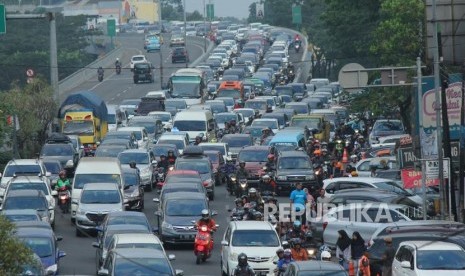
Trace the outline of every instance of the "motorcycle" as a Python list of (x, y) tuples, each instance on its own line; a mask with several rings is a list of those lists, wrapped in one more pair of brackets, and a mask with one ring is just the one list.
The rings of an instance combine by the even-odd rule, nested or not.
[(98, 81), (101, 82), (102, 82), (104, 77), (104, 73), (102, 72), (98, 72)]
[(58, 190), (58, 196), (60, 209), (61, 209), (63, 213), (67, 213), (69, 212), (70, 194), (70, 193), (67, 187), (60, 187)]
[(121, 65), (116, 65), (116, 73), (117, 75), (121, 74)]
[(161, 190), (162, 187), (164, 183), (165, 179), (165, 172), (164, 168), (160, 167), (159, 169), (158, 167), (158, 173), (157, 171), (156, 178), (157, 188)]
[(211, 253), (213, 250), (213, 240), (212, 235), (213, 229), (209, 229), (206, 225), (204, 225), (199, 228), (194, 241), (194, 253), (196, 257), (196, 263), (197, 265), (201, 263), (201, 262), (205, 262), (207, 259), (211, 257)]
[(237, 184), (237, 181), (236, 174), (229, 174), (227, 178), (227, 189), (230, 195), (233, 195), (234, 193), (234, 188)]
[(238, 198), (248, 194), (248, 183), (247, 179), (239, 179), (238, 182), (239, 185), (237, 185), (236, 192), (236, 197)]
[(294, 46), (294, 48), (296, 53), (299, 53), (301, 46), (301, 41), (299, 40), (297, 41), (295, 41)]

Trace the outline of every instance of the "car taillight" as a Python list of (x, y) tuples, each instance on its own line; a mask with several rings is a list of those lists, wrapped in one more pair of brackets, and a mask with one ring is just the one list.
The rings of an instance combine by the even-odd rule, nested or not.
[(323, 225), (323, 232), (325, 230), (328, 224), (328, 222), (324, 222)]

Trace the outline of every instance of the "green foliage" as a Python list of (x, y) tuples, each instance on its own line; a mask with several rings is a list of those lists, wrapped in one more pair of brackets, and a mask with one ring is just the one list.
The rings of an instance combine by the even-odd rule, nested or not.
[[(2, 68), (5, 68), (0, 75), (0, 90), (6, 90), (10, 89), (13, 82), (18, 81), (24, 85), (26, 78), (25, 72), (29, 68), (33, 68), (37, 75), (43, 75), (48, 80), (50, 75), (49, 38), (49, 22), (45, 19), (23, 19), (8, 21), (8, 33), (0, 37), (0, 57)], [(85, 25), (87, 18), (83, 16), (64, 17), (58, 14), (56, 18), (57, 33), (59, 77), (61, 79), (85, 66), (94, 60), (94, 56), (85, 52), (84, 50), (88, 44), (86, 31), (81, 27)]]
[(202, 14), (200, 14), (200, 12), (196, 10), (195, 11), (186, 15), (186, 20), (189, 21), (202, 21), (204, 19)]
[(381, 6), (381, 20), (374, 32), (374, 36), (370, 51), (380, 58), (381, 65), (410, 65), (414, 64), (416, 57), (419, 55), (422, 43), (420, 27), (424, 18), (424, 11), (425, 7), (423, 1), (419, 0), (383, 0)]
[(162, 18), (163, 20), (172, 21), (182, 21), (183, 19), (183, 7), (181, 1), (182, 0), (166, 0), (162, 1)]
[(0, 275), (20, 275), (22, 272), (24, 266), (30, 264), (34, 264), (33, 252), (23, 243), (18, 239), (14, 236), (15, 230), (15, 225), (7, 220), (4, 216), (0, 215), (0, 252), (2, 252), (0, 256)]

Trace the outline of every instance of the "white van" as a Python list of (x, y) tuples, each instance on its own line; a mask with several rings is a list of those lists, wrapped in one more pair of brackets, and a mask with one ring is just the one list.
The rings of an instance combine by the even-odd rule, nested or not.
[(115, 105), (107, 105), (108, 115), (108, 131), (112, 131), (118, 129), (116, 128), (127, 126), (128, 116), (127, 117), (127, 112), (122, 110), (119, 106)]
[(126, 127), (118, 129), (118, 131), (130, 131), (134, 132), (138, 144), (138, 148), (143, 149), (147, 149), (148, 147), (149, 141), (150, 143), (147, 131), (145, 128), (146, 127), (142, 127), (128, 126), (130, 127)]
[(174, 144), (178, 150), (179, 155), (183, 155), (183, 150), (189, 145), (188, 135), (181, 135), (174, 133), (170, 132), (166, 132), (160, 136), (157, 142), (157, 144)]
[(92, 183), (115, 183), (120, 187), (122, 195), (124, 192), (124, 180), (120, 163), (117, 158), (101, 157), (82, 157), (76, 169), (72, 185), (71, 215), (71, 220), (74, 224), (77, 209), (82, 190), (85, 184)]
[(177, 113), (173, 121), (173, 130), (188, 132), (190, 141), (195, 141), (195, 137), (199, 136), (203, 136), (203, 141), (210, 141), (216, 137), (217, 126), (211, 111), (207, 110), (188, 110)]

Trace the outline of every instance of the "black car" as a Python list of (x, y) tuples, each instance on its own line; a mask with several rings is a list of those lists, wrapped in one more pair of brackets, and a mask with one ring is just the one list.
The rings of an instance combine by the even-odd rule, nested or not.
[(154, 81), (154, 66), (150, 63), (138, 63), (134, 64), (134, 70), (133, 79), (136, 84), (142, 81), (153, 83)]
[(312, 261), (306, 261), (294, 262), (290, 263), (286, 271), (283, 275), (302, 276), (312, 275), (319, 276), (347, 276), (348, 274), (344, 268), (340, 265), (334, 262), (322, 261), (310, 260)]
[(52, 160), (56, 160), (60, 162), (63, 168), (65, 168), (69, 173), (73, 173), (78, 163), (79, 159), (79, 154), (76, 150), (71, 141), (68, 137), (60, 134), (56, 135), (51, 135), (46, 141), (41, 150), (40, 154), (40, 158), (45, 159)]
[(184, 47), (178, 47), (174, 48), (171, 55), (172, 59), (172, 63), (181, 62), (189, 62), (189, 56), (186, 48)]
[(147, 97), (143, 97), (142, 99), (141, 97), (141, 102), (138, 107), (135, 113), (139, 116), (145, 116), (149, 113), (153, 111), (165, 111), (164, 99), (162, 98)]
[(142, 186), (140, 180), (140, 176), (137, 170), (130, 168), (123, 169), (123, 176), (125, 185), (123, 197), (128, 201), (125, 205), (126, 210), (135, 210), (142, 211), (144, 208), (144, 186)]
[(303, 151), (283, 151), (279, 153), (277, 160), (276, 172), (277, 192), (280, 193), (292, 191), (294, 188), (296, 183), (302, 183), (304, 188), (308, 188), (310, 190), (318, 188), (318, 183), (314, 173), (312, 163), (308, 155)]

